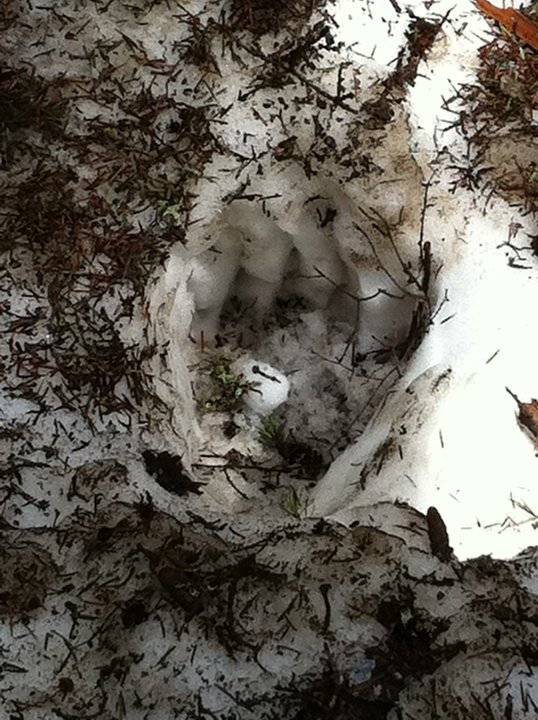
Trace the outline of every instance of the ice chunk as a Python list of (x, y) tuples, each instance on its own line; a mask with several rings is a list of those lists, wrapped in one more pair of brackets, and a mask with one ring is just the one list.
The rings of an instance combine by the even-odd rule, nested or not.
[(234, 371), (243, 374), (246, 382), (256, 384), (244, 397), (245, 404), (252, 410), (258, 414), (263, 415), (269, 414), (287, 400), (290, 388), (288, 379), (284, 374), (268, 364), (252, 359), (246, 360), (244, 358), (233, 363)]

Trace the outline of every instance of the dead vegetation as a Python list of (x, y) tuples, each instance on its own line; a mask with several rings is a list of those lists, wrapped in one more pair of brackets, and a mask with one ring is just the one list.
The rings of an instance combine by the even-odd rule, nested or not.
[(362, 104), (361, 110), (366, 114), (366, 128), (373, 130), (382, 130), (395, 116), (395, 107), (405, 99), (407, 87), (414, 85), (420, 63), (426, 59), (438, 35), (441, 31), (446, 18), (436, 21), (423, 18), (412, 17), (409, 27), (406, 31), (406, 43), (395, 60), (395, 68), (381, 84), (381, 91), (376, 100), (369, 100)]
[(482, 87), (475, 87), (469, 98), (475, 103), (474, 110), (477, 120), (488, 120), (496, 126), (512, 124), (531, 132), (536, 131), (536, 124), (533, 120), (533, 111), (538, 111), (538, 52), (523, 47), (514, 39), (501, 36), (482, 48), (479, 54), (480, 66), (478, 70), (478, 78)]
[[(480, 49), (476, 82), (462, 86), (447, 103), (449, 110), (454, 104), (456, 116), (453, 126), (458, 126), (468, 143), (468, 157), (465, 166), (454, 167), (455, 176), (454, 187), (480, 188), (489, 200), (496, 194), (534, 214), (538, 209), (538, 176), (537, 171), (538, 155), (533, 149), (534, 139), (538, 137), (538, 52), (520, 42), (517, 36), (495, 27), (494, 39)], [(534, 3), (525, 11), (530, 18), (536, 19), (538, 4)]]
[(284, 26), (290, 27), (296, 23), (303, 23), (309, 19), (315, 9), (325, 4), (325, 0), (231, 0), (230, 16), (234, 29), (247, 30), (258, 36), (268, 32), (276, 32)]
[(15, 132), (20, 129), (33, 128), (41, 131), (55, 138), (61, 134), (65, 113), (65, 107), (66, 103), (59, 93), (59, 87), (52, 82), (48, 82), (38, 79), (34, 73), (26, 69), (11, 68), (6, 65), (0, 65), (0, 128), (4, 134), (6, 131)]
[[(122, 83), (121, 74), (98, 45), (89, 51), (89, 62), (100, 71), (98, 79), (44, 80), (36, 71), (4, 65), (0, 68), (0, 135), (4, 177), (0, 229), (0, 250), (10, 253), (2, 277), (10, 286), (18, 286), (12, 272), (25, 263), (37, 289), (34, 300), (42, 305), (36, 312), (25, 317), (10, 314), (9, 303), (3, 308), (8, 326), (18, 332), (11, 337), (12, 376), (9, 381), (11, 396), (43, 401), (43, 409), (49, 406), (51, 390), (63, 407), (84, 409), (84, 414), (122, 412), (126, 421), (149, 390), (143, 365), (156, 349), (149, 345), (125, 347), (115, 327), (120, 319), (132, 319), (149, 276), (164, 259), (171, 244), (182, 239), (191, 201), (184, 184), (203, 167), (216, 148), (206, 109), (175, 102), (166, 95), (156, 96), (142, 84)], [(78, 103), (90, 101), (106, 109), (96, 117), (81, 119)], [(148, 224), (132, 223), (132, 213), (156, 209)], [(115, 124), (108, 121), (107, 112), (117, 103), (126, 117)], [(46, 375), (56, 381), (49, 384), (48, 400), (43, 393), (42, 380)], [(33, 342), (20, 342), (17, 337), (23, 329)], [(171, 164), (176, 166), (171, 175), (162, 170)]]

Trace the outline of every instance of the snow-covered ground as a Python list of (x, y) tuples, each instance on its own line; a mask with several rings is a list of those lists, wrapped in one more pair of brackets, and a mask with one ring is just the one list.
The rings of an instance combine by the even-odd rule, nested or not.
[[(2, 168), (3, 238), (0, 439), (2, 454), (0, 584), (0, 690), (8, 704), (6, 718), (117, 718), (534, 717), (538, 702), (535, 682), (538, 502), (535, 439), (517, 422), (518, 407), (506, 387), (527, 403), (538, 393), (536, 371), (534, 217), (513, 201), (453, 182), (468, 161), (468, 141), (452, 123), (462, 107), (455, 96), (461, 83), (472, 82), (489, 27), (471, 2), (338, 0), (297, 22), (275, 3), (274, 29), (257, 36), (247, 1), (134, 2), (43, 1), (40, 5), (8, 2), (2, 20)], [(431, 510), (433, 505), (446, 524), (453, 557)], [(29, 68), (49, 89), (34, 94)], [(424, 57), (415, 55), (422, 41), (432, 45)], [(534, 138), (525, 138), (530, 158), (536, 153)], [(482, 693), (481, 682), (500, 682)]]

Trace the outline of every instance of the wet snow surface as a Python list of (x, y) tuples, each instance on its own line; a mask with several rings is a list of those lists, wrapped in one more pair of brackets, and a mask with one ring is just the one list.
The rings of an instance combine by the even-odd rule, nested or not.
[[(270, 15), (261, 0), (22, 3), (14, 0), (0, 14), (1, 291), (0, 412), (0, 690), (6, 718), (290, 718), (532, 718), (538, 713), (537, 556), (538, 493), (535, 437), (518, 423), (518, 407), (507, 388), (525, 403), (538, 394), (536, 372), (534, 214), (485, 188), (456, 182), (469, 162), (469, 145), (457, 125), (460, 84), (474, 82), (479, 50), (490, 30), (471, 3), (362, 1), (273, 3)], [(535, 157), (535, 140), (525, 136), (525, 154)]]

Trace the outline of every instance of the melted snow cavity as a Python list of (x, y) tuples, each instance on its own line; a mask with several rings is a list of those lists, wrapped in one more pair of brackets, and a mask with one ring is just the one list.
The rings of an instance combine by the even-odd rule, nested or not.
[[(248, 161), (229, 122), (223, 136), (236, 155), (215, 158), (195, 186), (191, 228), (172, 252), (163, 274), (153, 280), (147, 295), (154, 335), (168, 350), (156, 386), (172, 410), (172, 429), (181, 439), (191, 473), (206, 483), (204, 502), (228, 512), (268, 512), (278, 517), (290, 511), (351, 522), (358, 509), (381, 500), (404, 501), (424, 511), (432, 504), (441, 510), (457, 553), (464, 557), (490, 552), (508, 557), (534, 540), (533, 453), (509, 409), (500, 378), (485, 363), (501, 343), (489, 321), (475, 317), (478, 295), (499, 307), (489, 318), (507, 314), (495, 289), (500, 276), (508, 275), (503, 256), (479, 240), (495, 226), (508, 227), (514, 214), (500, 203), (481, 220), (470, 194), (450, 192), (450, 173), (442, 168), (465, 153), (454, 131), (442, 134), (451, 147), (446, 159), (438, 138), (451, 117), (442, 106), (455, 80), (472, 78), (468, 60), (477, 49), (477, 37), (459, 34), (457, 21), (438, 36), (428, 63), (421, 63), (406, 105), (394, 105), (390, 131), (381, 135), (367, 125), (355, 128), (344, 111), (318, 112), (314, 132), (309, 112), (295, 125), (297, 134), (282, 143), (276, 127), (270, 154), (260, 152), (255, 162)], [(506, 463), (476, 442), (477, 408), (498, 395), (504, 436), (514, 453), (510, 459), (523, 473), (516, 496)], [(220, 358), (245, 385), (236, 389), (242, 399), (232, 408), (212, 402), (211, 372)], [(377, 170), (355, 179), (336, 156), (351, 140), (363, 153), (374, 143)], [(360, 72), (362, 91), (376, 101), (375, 77), (386, 73), (375, 55), (359, 64), (350, 44), (348, 58), (353, 73)], [(299, 169), (297, 160), (320, 134), (331, 139), (322, 146), (322, 166), (313, 174)], [(259, 114), (247, 117), (241, 104), (229, 112), (245, 133), (260, 138)], [(476, 504), (491, 482), (476, 480), (485, 455), (491, 458), (493, 492), (488, 506)], [(400, 48), (408, 21), (400, 16), (389, 41)], [(362, 8), (353, 18), (374, 33), (378, 20)], [(283, 452), (265, 430), (280, 427), (287, 440)], [(412, 332), (417, 317), (427, 317), (423, 332)], [(269, 92), (264, 96), (267, 108), (278, 99)], [(424, 242), (432, 249), (425, 268)], [(508, 320), (501, 333), (516, 332)], [(357, 12), (353, 3), (337, 13)], [(280, 121), (289, 116), (280, 108)]]
[[(211, 463), (211, 487), (226, 486), (234, 467), (223, 473), (218, 469), (233, 450), (246, 456), (251, 467), (235, 479), (245, 488), (237, 499), (242, 506), (248, 497), (252, 511), (258, 511), (261, 502), (279, 515), (290, 488), (303, 496), (302, 514), (308, 512), (308, 494), (327, 466), (359, 435), (381, 399), (404, 371), (409, 358), (407, 340), (414, 313), (425, 298), (419, 283), (410, 289), (404, 263), (417, 267), (416, 212), (420, 202), (418, 172), (411, 156), (407, 157), (409, 220), (397, 228), (397, 241), (382, 212), (369, 203), (387, 200), (389, 217), (397, 206), (395, 194), (369, 194), (355, 187), (355, 197), (346, 194), (337, 180), (303, 182), (290, 164), (276, 169), (261, 165), (263, 180), (250, 181), (248, 193), (239, 186), (232, 203), (217, 209), (200, 242), (200, 234), (178, 249), (150, 298), (150, 306), (161, 308), (163, 287), (174, 297), (170, 311), (179, 321), (163, 320), (174, 331), (169, 358), (169, 370), (177, 378), (177, 393), (190, 408), (190, 416), (198, 429), (189, 445), (195, 473), (205, 475), (199, 455), (216, 460)], [(218, 362), (230, 363), (230, 370), (252, 386), (243, 390), (243, 400), (235, 409), (211, 400), (211, 375)], [(286, 437), (286, 455), (264, 432), (269, 422), (280, 426)], [(277, 465), (281, 467), (276, 480), (267, 469)], [(402, 125), (401, 145), (407, 143), (407, 129)], [(193, 250), (199, 244), (209, 245), (203, 252)]]

